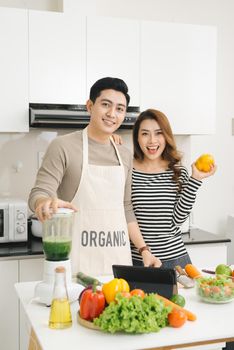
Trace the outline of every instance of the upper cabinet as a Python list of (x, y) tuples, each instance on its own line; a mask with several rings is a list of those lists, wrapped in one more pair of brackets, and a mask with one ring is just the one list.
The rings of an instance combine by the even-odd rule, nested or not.
[(1, 47), (0, 64), (1, 121), (0, 132), (28, 131), (28, 103), (84, 104), (88, 98), (90, 88), (95, 81), (106, 76), (120, 77), (126, 82), (129, 88), (130, 106), (140, 106), (141, 110), (152, 108), (158, 109), (165, 113), (170, 120), (174, 134), (212, 134), (215, 130), (216, 74), (216, 27), (185, 24), (133, 20), (104, 17), (85, 17), (74, 11), (61, 13), (33, 11), (0, 8), (0, 43)]
[(88, 17), (87, 20), (87, 96), (88, 98), (89, 89), (95, 81), (106, 76), (118, 77), (124, 80), (127, 84), (129, 88), (129, 93), (131, 98), (130, 103), (131, 106), (139, 106), (140, 100), (140, 95), (139, 91), (140, 87), (139, 71), (140, 65), (140, 21), (102, 17)]
[(0, 118), (0, 132), (23, 132), (28, 131), (29, 127), (28, 126), (28, 11), (26, 10), (9, 8), (0, 8), (0, 46), (1, 50), (0, 59)]
[(174, 134), (212, 134), (215, 130), (216, 77), (216, 31), (215, 27), (159, 22), (145, 21), (141, 23), (141, 69), (140, 80), (141, 110), (152, 108), (160, 110), (168, 116)]
[(33, 11), (29, 11), (29, 76), (30, 86), (29, 101), (35, 103), (44, 103), (79, 104), (85, 103), (86, 93), (85, 95), (86, 85), (85, 67), (86, 63), (85, 20), (75, 13), (61, 13)]

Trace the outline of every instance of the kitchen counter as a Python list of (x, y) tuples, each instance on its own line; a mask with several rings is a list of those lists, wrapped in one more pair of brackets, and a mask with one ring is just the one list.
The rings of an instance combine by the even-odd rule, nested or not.
[[(50, 309), (38, 303), (32, 299), (34, 294), (34, 289), (37, 282), (28, 282), (26, 283), (17, 283), (15, 286), (16, 290), (29, 321), (34, 330), (42, 349), (49, 350), (62, 350), (67, 349), (69, 343), (69, 350), (76, 350), (81, 346), (88, 350), (90, 349), (103, 350), (125, 350), (148, 349), (173, 349), (178, 347), (217, 343), (234, 341), (233, 315), (234, 313), (234, 301), (226, 304), (210, 304), (201, 302), (195, 294), (195, 289), (181, 289), (180, 294), (184, 295), (186, 302), (186, 308), (196, 313), (197, 317), (197, 321), (187, 321), (183, 327), (179, 328), (174, 328), (168, 327), (164, 328), (157, 333), (144, 334), (140, 335), (118, 334), (111, 334), (85, 328), (77, 323), (78, 302), (71, 303), (71, 307), (73, 323), (72, 328), (61, 330), (52, 330), (48, 328), (48, 324)], [(111, 278), (105, 280), (110, 280)]]
[(210, 233), (206, 231), (195, 228), (194, 228), (189, 231), (190, 232), (184, 233), (182, 235), (183, 241), (185, 245), (205, 244), (214, 243), (227, 243), (232, 241), (224, 235), (217, 235)]
[(31, 258), (36, 257), (43, 257), (44, 255), (43, 253), (42, 242), (41, 238), (38, 238), (31, 236), (27, 242), (23, 242), (5, 243), (0, 244), (0, 260), (19, 259)]
[[(0, 244), (0, 260), (5, 258), (9, 259), (22, 258), (31, 258), (34, 256), (43, 256), (43, 250), (41, 237), (40, 239), (29, 234), (29, 238), (28, 242), (16, 243), (8, 243)], [(187, 233), (183, 233), (182, 236), (185, 245), (208, 244), (219, 243), (227, 243), (232, 241), (229, 238), (222, 236), (209, 233), (209, 232), (198, 229), (192, 229)]]

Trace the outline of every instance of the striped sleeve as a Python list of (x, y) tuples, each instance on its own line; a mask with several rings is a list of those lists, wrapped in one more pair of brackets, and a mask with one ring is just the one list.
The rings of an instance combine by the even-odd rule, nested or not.
[(197, 192), (200, 187), (202, 183), (202, 181), (200, 181), (188, 176), (188, 173), (186, 168), (182, 167), (181, 171), (182, 191), (178, 194), (178, 198), (176, 202), (173, 215), (172, 220), (173, 225), (177, 226), (181, 226), (185, 221), (189, 215), (195, 202)]

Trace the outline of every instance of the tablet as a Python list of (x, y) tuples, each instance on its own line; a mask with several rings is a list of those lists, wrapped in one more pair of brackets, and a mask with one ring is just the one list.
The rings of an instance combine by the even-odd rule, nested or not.
[(177, 286), (176, 273), (174, 269), (159, 268), (151, 267), (136, 266), (120, 265), (112, 265), (113, 274), (115, 278), (122, 278), (126, 280), (130, 286), (130, 290), (138, 288), (143, 290), (147, 293), (156, 293), (161, 295), (169, 299), (171, 298), (173, 294), (177, 294), (178, 292)]

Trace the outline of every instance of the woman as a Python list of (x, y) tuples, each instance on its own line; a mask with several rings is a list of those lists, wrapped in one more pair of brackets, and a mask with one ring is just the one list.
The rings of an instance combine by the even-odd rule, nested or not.
[[(202, 172), (197, 169), (194, 163), (192, 165), (192, 174), (190, 177), (185, 167), (181, 165), (181, 155), (177, 150), (174, 138), (168, 119), (162, 112), (152, 109), (148, 109), (140, 114), (133, 128), (133, 137), (134, 155), (132, 179), (132, 200), (134, 212), (138, 222), (143, 238), (147, 245), (144, 249), (150, 250), (155, 257), (160, 260), (163, 268), (173, 268), (177, 265), (183, 267), (191, 261), (183, 242), (181, 234), (181, 226), (188, 217), (191, 211), (196, 198), (196, 194), (204, 178), (208, 177), (214, 174), (216, 170), (216, 166), (212, 167), (209, 172)], [(131, 248), (133, 261), (133, 265), (142, 265), (142, 258), (141, 254), (132, 244)]]

